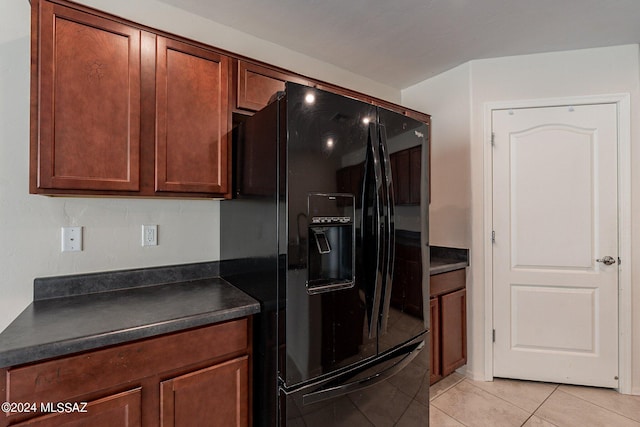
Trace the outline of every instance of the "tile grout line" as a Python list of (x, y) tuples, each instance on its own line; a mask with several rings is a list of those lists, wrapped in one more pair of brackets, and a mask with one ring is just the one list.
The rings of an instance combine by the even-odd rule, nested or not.
[(537, 415), (536, 413), (550, 398), (556, 391), (558, 391), (560, 384), (555, 384), (554, 390), (543, 400), (534, 411), (531, 416), (535, 416), (543, 420), (548, 423), (553, 425), (557, 427), (558, 426), (545, 418)]
[[(474, 384), (472, 383), (474, 382), (469, 382), (470, 385), (478, 389), (487, 393), (496, 398), (501, 400), (506, 403), (512, 406), (525, 412), (530, 414), (530, 416), (535, 414), (535, 411), (530, 413), (529, 410), (523, 408), (519, 406), (514, 403), (509, 401), (502, 397), (497, 395)], [(553, 394), (557, 388), (557, 384), (556, 387), (549, 395), (545, 400), (549, 398), (551, 394)], [(537, 410), (539, 407), (535, 409)]]
[[(444, 410), (432, 404), (433, 401), (437, 400), (446, 394), (458, 385), (466, 380), (466, 376), (463, 376), (461, 379), (454, 384), (447, 388), (443, 391), (435, 398), (431, 401), (430, 399), (429, 403), (430, 407), (433, 406), (435, 408), (450, 418), (454, 420), (462, 425), (466, 427), (470, 427), (469, 426), (454, 416), (448, 413)], [(431, 408), (430, 408), (430, 412), (431, 412)]]
[[(606, 407), (599, 404), (583, 398), (572, 393), (567, 392), (563, 390), (559, 390), (560, 385), (571, 385), (569, 384), (558, 384), (557, 392), (558, 391), (568, 395), (576, 398), (582, 401), (595, 406), (611, 413), (622, 417), (637, 423), (640, 423), (639, 421), (624, 414), (622, 414), (616, 411)], [(587, 385), (583, 387), (588, 387)]]
[(465, 381), (466, 377), (464, 375), (463, 377), (453, 384), (443, 390), (439, 393), (432, 399), (430, 394), (429, 403), (436, 400), (442, 396), (456, 386), (462, 382)]
[[(459, 384), (466, 382), (470, 385), (477, 389), (490, 395), (526, 413), (529, 413), (529, 411), (522, 408), (518, 406), (513, 403), (506, 400), (501, 397), (487, 391), (473, 384), (472, 380), (467, 381), (467, 377), (465, 377), (452, 386), (448, 388), (437, 397), (433, 401), (437, 400)], [(456, 421), (465, 426), (467, 426), (466, 424), (444, 410), (434, 405), (434, 407)], [(534, 413), (530, 413), (529, 416), (525, 422), (532, 416), (534, 415)], [(556, 391), (554, 390), (547, 398)]]

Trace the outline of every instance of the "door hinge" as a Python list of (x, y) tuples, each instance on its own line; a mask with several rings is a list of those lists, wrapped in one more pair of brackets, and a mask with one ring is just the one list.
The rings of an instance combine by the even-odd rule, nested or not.
[(491, 236), (491, 242), (494, 243), (495, 243), (496, 239), (495, 241), (495, 231), (492, 231)]
[(495, 342), (495, 340), (496, 332), (494, 328), (492, 331), (492, 342), (496, 343)]
[(495, 144), (495, 134), (493, 131), (491, 134), (490, 142), (491, 146), (494, 146)]

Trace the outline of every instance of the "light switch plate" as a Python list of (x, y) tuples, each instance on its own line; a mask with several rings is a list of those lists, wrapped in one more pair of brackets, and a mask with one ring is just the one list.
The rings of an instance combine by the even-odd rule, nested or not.
[(62, 227), (62, 231), (61, 248), (62, 252), (73, 252), (82, 251), (83, 247), (83, 243), (82, 239), (83, 235), (83, 227)]

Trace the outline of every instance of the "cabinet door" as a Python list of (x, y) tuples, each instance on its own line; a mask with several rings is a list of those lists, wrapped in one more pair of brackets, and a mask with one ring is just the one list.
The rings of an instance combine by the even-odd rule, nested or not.
[[(411, 260), (407, 261), (406, 266), (409, 272), (409, 276), (405, 291), (405, 300), (404, 306), (405, 312), (421, 319), (424, 319), (423, 310), (422, 273), (422, 266), (421, 261)], [(415, 248), (414, 252), (420, 253), (419, 248)]]
[(70, 427), (75, 426), (110, 427), (115, 426), (132, 427), (141, 426), (141, 388), (106, 397), (86, 404), (86, 408), (81, 402), (69, 401), (72, 405), (76, 403), (79, 405), (68, 407), (76, 412), (56, 412), (19, 423), (13, 426), (18, 427)]
[(119, 23), (43, 1), (39, 3), (39, 43), (34, 43), (33, 55), (38, 61), (33, 61), (32, 76), (32, 115), (31, 192), (47, 192), (40, 189), (139, 190), (140, 124), (140, 31)]
[(440, 315), (439, 302), (438, 298), (430, 298), (430, 328), (431, 332), (429, 346), (430, 344), (430, 385), (442, 378), (440, 362)]
[(161, 426), (166, 427), (211, 426), (209, 427), (248, 426), (249, 418), (248, 356), (243, 356), (220, 364), (162, 382), (161, 386)]
[(410, 159), (408, 150), (403, 150), (392, 154), (392, 161), (395, 165), (395, 180), (397, 183), (394, 187), (396, 199), (396, 204), (401, 205), (405, 205), (410, 203), (411, 192), (410, 187)]
[(409, 181), (410, 185), (409, 204), (419, 204), (421, 195), (421, 162), (422, 150), (420, 146), (409, 149)]
[(229, 72), (229, 58), (217, 53), (164, 37), (157, 36), (156, 88), (156, 191), (193, 192), (223, 194), (228, 193), (228, 142), (230, 123), (228, 104)]
[(285, 87), (285, 82), (289, 81), (307, 85), (310, 83), (299, 77), (287, 74), (265, 67), (240, 60), (238, 66), (237, 108), (246, 110), (257, 111), (265, 107), (273, 95), (279, 91), (283, 91)]
[(441, 322), (442, 333), (441, 336), (441, 353), (442, 375), (445, 376), (451, 373), (456, 369), (466, 363), (466, 290), (463, 289), (440, 296)]

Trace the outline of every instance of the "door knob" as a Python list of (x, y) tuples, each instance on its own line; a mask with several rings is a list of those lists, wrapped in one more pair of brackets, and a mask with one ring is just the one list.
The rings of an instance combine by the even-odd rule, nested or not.
[(596, 259), (597, 262), (600, 262), (605, 264), (606, 265), (611, 265), (616, 263), (615, 259), (613, 257), (609, 256), (605, 256), (601, 259)]

